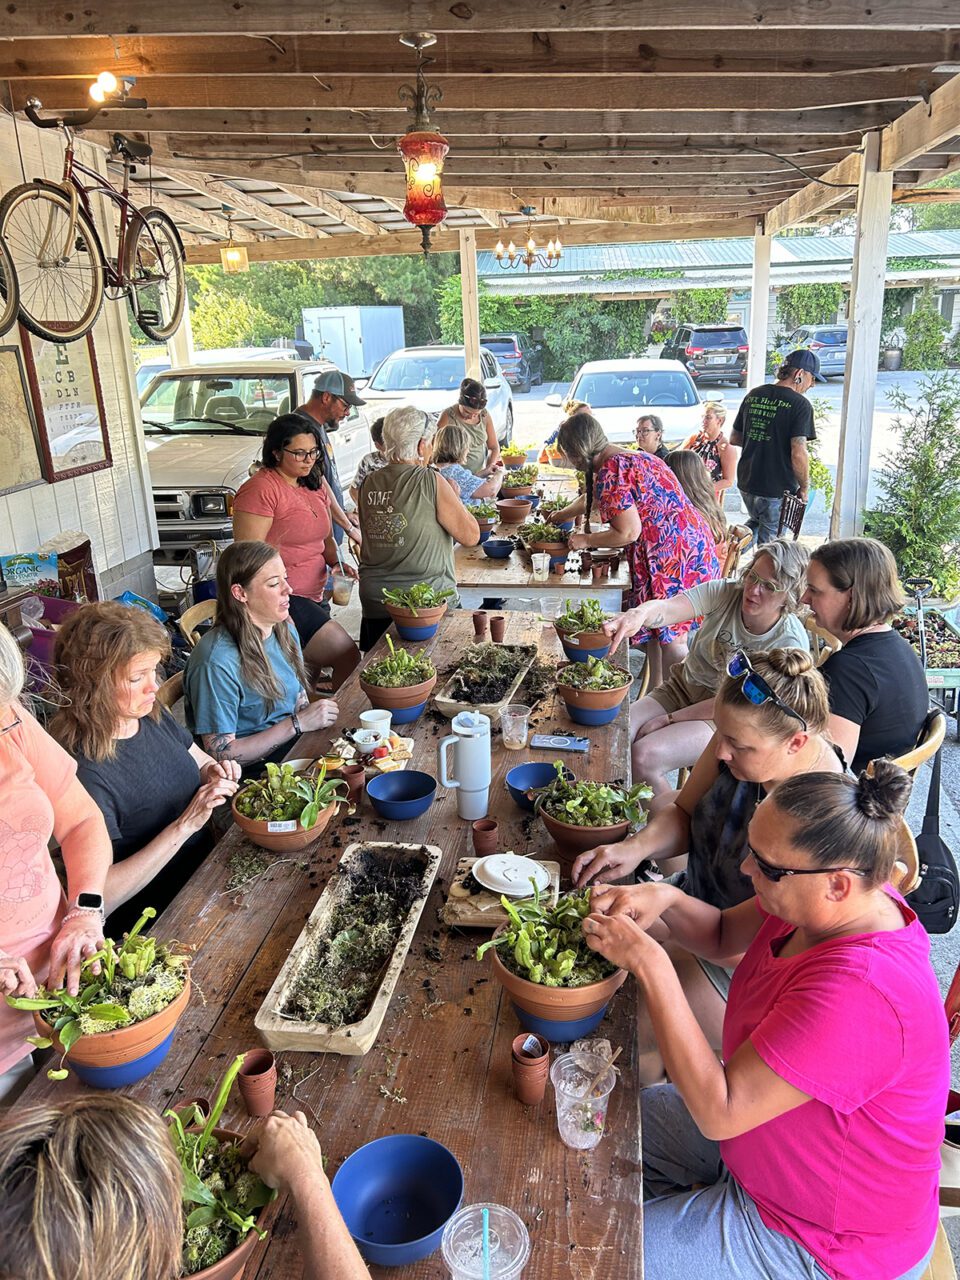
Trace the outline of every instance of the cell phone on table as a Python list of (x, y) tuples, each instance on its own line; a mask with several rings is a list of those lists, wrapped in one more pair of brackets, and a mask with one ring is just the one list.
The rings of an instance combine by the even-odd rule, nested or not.
[(563, 735), (533, 734), (530, 739), (529, 744), (531, 748), (563, 751), (588, 752), (590, 745), (590, 739)]

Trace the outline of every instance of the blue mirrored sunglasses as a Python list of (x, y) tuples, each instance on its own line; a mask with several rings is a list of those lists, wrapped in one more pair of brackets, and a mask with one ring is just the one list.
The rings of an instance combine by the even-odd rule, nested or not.
[(803, 727), (804, 731), (808, 731), (808, 725), (804, 718), (777, 695), (762, 676), (755, 672), (750, 663), (748, 655), (743, 651), (736, 651), (729, 660), (727, 666), (727, 674), (734, 679), (742, 678), (741, 689), (745, 697), (754, 705), (761, 705), (767, 701), (771, 701), (782, 711), (798, 721)]

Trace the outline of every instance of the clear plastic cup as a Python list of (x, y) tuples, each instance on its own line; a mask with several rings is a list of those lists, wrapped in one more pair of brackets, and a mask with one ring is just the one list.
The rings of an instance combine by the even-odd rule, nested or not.
[(529, 720), (531, 713), (531, 707), (520, 704), (508, 704), (501, 709), (500, 722), (503, 746), (509, 750), (521, 750), (526, 746), (529, 732)]
[(565, 1145), (576, 1150), (590, 1150), (598, 1145), (603, 1135), (609, 1098), (616, 1082), (616, 1072), (606, 1059), (597, 1054), (577, 1051), (562, 1055), (555, 1060), (549, 1073), (554, 1086), (559, 1134)]
[(529, 1258), (531, 1249), (529, 1234), (525, 1225), (518, 1215), (505, 1206), (481, 1203), (463, 1207), (450, 1219), (444, 1230), (441, 1246), (443, 1260), (454, 1280), (484, 1280), (482, 1211), (488, 1209), (489, 1280), (514, 1280), (522, 1274)]
[(539, 599), (541, 617), (546, 621), (550, 622), (556, 620), (559, 616), (561, 609), (561, 600), (559, 596), (546, 596)]
[(548, 553), (532, 553), (531, 558), (534, 580), (542, 582), (548, 581), (550, 568), (550, 558)]
[(344, 606), (349, 604), (354, 586), (354, 579), (333, 569), (332, 574), (332, 600), (335, 605)]

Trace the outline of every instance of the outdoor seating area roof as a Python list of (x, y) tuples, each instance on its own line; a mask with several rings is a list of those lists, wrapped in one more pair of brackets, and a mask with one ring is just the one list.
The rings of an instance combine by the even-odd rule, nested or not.
[(436, 34), (425, 76), (443, 95), (432, 111), (433, 124), (451, 141), (444, 179), (449, 216), (435, 247), (456, 247), (457, 228), (479, 227), (478, 243), (495, 242), (500, 227), (523, 221), (526, 206), (551, 225), (566, 224), (565, 243), (750, 235), (759, 218), (772, 233), (798, 221), (834, 218), (856, 200), (863, 134), (882, 129), (881, 167), (894, 173), (894, 199), (959, 167), (960, 24), (949, 0), (913, 5), (877, 0), (867, 9), (835, 1), (771, 7), (692, 0), (648, 12), (622, 0), (600, 6), (536, 2), (519, 8), (497, 0), (482, 5), (404, 4), (346, 0), (337, 6), (275, 1), (175, 0), (151, 7), (104, 0), (77, 12), (52, 6), (11, 6), (5, 14), (0, 73), (6, 105), (18, 110), (33, 96), (51, 111), (86, 108), (90, 83), (103, 70), (135, 78), (131, 91), (147, 108), (103, 110), (87, 136), (107, 144), (114, 129), (151, 141), (155, 158), (139, 172), (187, 234), (191, 260), (205, 261), (228, 234), (224, 205), (231, 207), (235, 238), (249, 241), (251, 259), (276, 257), (276, 242), (306, 241), (295, 256), (338, 256), (366, 239), (366, 252), (405, 251), (416, 242), (401, 214), (405, 183), (395, 141), (410, 125), (410, 113), (397, 91), (415, 77), (415, 56), (397, 38), (411, 24)]

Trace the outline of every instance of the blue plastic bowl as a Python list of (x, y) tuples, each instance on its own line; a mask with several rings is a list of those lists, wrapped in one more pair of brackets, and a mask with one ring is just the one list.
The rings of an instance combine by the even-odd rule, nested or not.
[[(530, 789), (547, 786), (556, 776), (554, 764), (546, 762), (534, 762), (516, 766), (508, 771), (505, 780), (509, 793), (519, 808), (528, 812), (534, 812), (534, 802), (524, 794)], [(570, 782), (576, 777), (569, 769), (565, 769), (565, 775)]]
[(419, 626), (399, 623), (395, 621), (396, 628), (399, 636), (404, 640), (421, 642), (431, 639), (438, 631), (440, 619), (435, 622)]
[(498, 559), (506, 559), (514, 549), (514, 545), (511, 539), (495, 538), (492, 537), (482, 544), (482, 550), (488, 557)]
[[(403, 821), (417, 818), (427, 811), (434, 801), (437, 785), (436, 779), (427, 773), (413, 770), (400, 770), (376, 776), (367, 783), (366, 792), (376, 812), (385, 819)], [(392, 717), (395, 724), (399, 718), (395, 710)]]
[(344, 1161), (331, 1183), (334, 1199), (358, 1248), (367, 1261), (382, 1266), (404, 1266), (426, 1258), (440, 1246), (443, 1230), (462, 1202), (464, 1183), (462, 1169), (454, 1155), (445, 1147), (432, 1139), (412, 1134), (398, 1134), (379, 1138), (358, 1149)]
[(574, 646), (568, 646), (565, 642), (561, 642), (565, 654), (569, 660), (579, 662), (585, 662), (591, 657), (600, 658), (604, 658), (610, 653), (610, 645), (596, 649), (585, 649)]
[(531, 510), (536, 510), (541, 500), (541, 495), (533, 493), (526, 496), (526, 500), (531, 503)]
[(597, 1028), (607, 1012), (608, 1004), (592, 1015), (573, 1021), (562, 1021), (540, 1018), (520, 1009), (514, 1004), (513, 1009), (521, 1025), (526, 1029), (542, 1036), (553, 1043), (567, 1043), (588, 1036)]
[(81, 1064), (68, 1059), (70, 1068), (80, 1081), (95, 1088), (104, 1089), (114, 1089), (139, 1081), (151, 1073), (166, 1057), (172, 1044), (176, 1030), (175, 1026), (163, 1041), (153, 1049), (139, 1058), (108, 1067), (99, 1067)]
[(569, 531), (573, 530), (575, 521), (571, 519), (554, 525), (559, 529), (565, 531)]
[(602, 709), (592, 709), (584, 708), (574, 704), (565, 702), (565, 707), (567, 714), (574, 723), (587, 726), (597, 726), (607, 724), (615, 720), (620, 713), (622, 703), (614, 707)]

